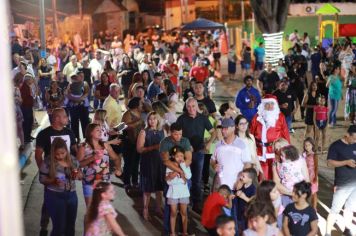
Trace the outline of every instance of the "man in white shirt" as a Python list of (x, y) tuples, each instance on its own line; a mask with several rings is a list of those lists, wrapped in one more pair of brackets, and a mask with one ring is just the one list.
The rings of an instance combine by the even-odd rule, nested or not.
[(293, 33), (291, 33), (289, 37), (289, 41), (291, 41), (293, 45), (293, 46), (297, 43), (299, 42), (300, 38), (298, 32), (299, 31), (295, 29)]
[(215, 151), (211, 159), (211, 163), (212, 167), (216, 170), (218, 177), (218, 181), (219, 185), (227, 184), (232, 190), (237, 179), (238, 175), (243, 169), (251, 167), (251, 157), (250, 152), (247, 146), (240, 138), (235, 135), (235, 124), (232, 118), (226, 118), (222, 120), (221, 127), (221, 132), (224, 139), (217, 143)]
[(72, 55), (70, 58), (70, 62), (66, 64), (64, 68), (63, 69), (63, 75), (65, 75), (67, 79), (67, 80), (70, 84), (72, 82), (71, 77), (71, 76), (77, 69), (82, 68), (82, 66), (77, 60), (77, 59), (76, 55)]
[(100, 76), (103, 70), (104, 64), (104, 58), (103, 60), (101, 51), (97, 50), (95, 54), (95, 58), (91, 60), (88, 67), (91, 69), (92, 76), (94, 77), (94, 82), (98, 80), (100, 80)]

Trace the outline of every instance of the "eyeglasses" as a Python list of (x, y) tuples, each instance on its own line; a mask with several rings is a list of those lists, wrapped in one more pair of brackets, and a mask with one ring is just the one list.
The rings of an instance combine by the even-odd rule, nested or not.
[(242, 122), (237, 125), (248, 125), (248, 122)]

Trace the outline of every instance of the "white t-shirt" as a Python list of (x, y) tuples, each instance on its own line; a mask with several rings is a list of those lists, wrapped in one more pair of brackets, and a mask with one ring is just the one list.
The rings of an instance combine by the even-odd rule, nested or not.
[(230, 144), (226, 144), (223, 139), (217, 143), (215, 151), (211, 159), (215, 161), (222, 167), (218, 174), (221, 184), (226, 184), (232, 189), (237, 179), (238, 174), (242, 171), (245, 163), (251, 163), (251, 155), (248, 147), (240, 137), (236, 137), (234, 141)]

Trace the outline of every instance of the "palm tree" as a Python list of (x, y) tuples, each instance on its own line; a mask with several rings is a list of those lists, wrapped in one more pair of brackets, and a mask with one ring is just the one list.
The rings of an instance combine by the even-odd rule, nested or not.
[(266, 62), (269, 62), (273, 64), (277, 64), (279, 59), (283, 57), (282, 46), (283, 36), (283, 32), (287, 18), (289, 8), (290, 0), (249, 0), (254, 13), (256, 22), (258, 27), (262, 31), (265, 42), (266, 58)]

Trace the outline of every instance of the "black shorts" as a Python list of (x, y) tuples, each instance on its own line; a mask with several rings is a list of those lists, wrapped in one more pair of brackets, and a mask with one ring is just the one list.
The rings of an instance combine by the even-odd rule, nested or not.
[(215, 60), (219, 60), (221, 56), (221, 53), (213, 53), (213, 57)]
[(316, 126), (321, 130), (325, 129), (327, 125), (327, 120), (317, 120), (316, 122)]

